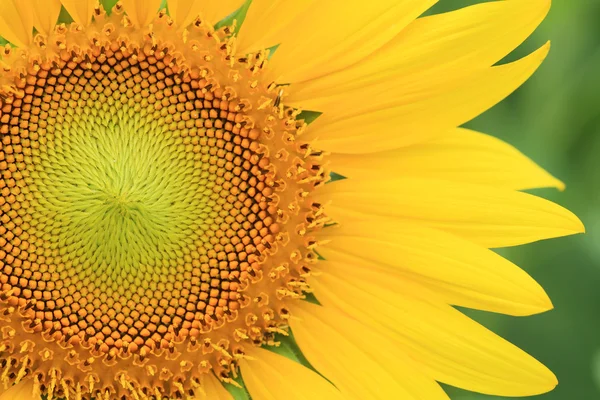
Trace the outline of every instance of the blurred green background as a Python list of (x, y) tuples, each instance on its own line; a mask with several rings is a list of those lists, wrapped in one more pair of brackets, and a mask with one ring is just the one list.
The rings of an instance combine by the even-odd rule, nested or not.
[[(504, 60), (511, 61), (529, 53), (550, 39), (552, 46), (549, 56), (534, 76), (506, 100), (467, 125), (471, 128), (497, 136), (512, 144), (567, 184), (566, 192), (538, 189), (536, 193), (567, 207), (582, 219), (588, 231), (585, 235), (552, 240), (503, 250), (502, 254), (525, 269), (546, 289), (554, 304), (555, 310), (534, 317), (520, 318), (468, 312), (476, 319), (536, 357), (554, 371), (560, 384), (553, 392), (530, 399), (549, 400), (585, 400), (600, 399), (600, 245), (600, 162), (600, 20), (600, 0), (554, 0), (549, 15), (532, 37)], [(442, 0), (429, 12), (437, 13), (480, 2), (471, 0)], [(452, 400), (486, 400), (503, 398), (469, 393), (449, 388)]]

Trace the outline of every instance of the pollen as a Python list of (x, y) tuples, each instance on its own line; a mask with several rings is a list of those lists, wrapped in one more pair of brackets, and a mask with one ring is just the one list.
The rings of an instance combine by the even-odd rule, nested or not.
[(0, 383), (6, 387), (26, 379), (34, 379), (36, 391), (51, 399), (146, 399), (185, 398), (201, 392), (202, 374), (213, 373), (228, 383), (236, 374), (238, 361), (245, 356), (245, 347), (275, 343), (275, 334), (286, 334), (290, 303), (303, 297), (318, 243), (311, 236), (328, 221), (321, 205), (311, 199), (311, 192), (329, 179), (322, 155), (297, 139), (306, 125), (297, 111), (284, 106), (285, 89), (269, 80), (266, 52), (236, 58), (228, 27), (216, 31), (198, 19), (189, 29), (181, 30), (162, 12), (149, 28), (135, 28), (117, 6), (110, 17), (98, 11), (91, 26), (59, 26), (47, 37), (37, 36), (34, 49), (3, 48), (0, 85)]

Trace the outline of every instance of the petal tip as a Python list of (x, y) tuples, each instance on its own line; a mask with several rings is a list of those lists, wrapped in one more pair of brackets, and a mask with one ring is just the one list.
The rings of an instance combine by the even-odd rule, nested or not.
[(573, 234), (582, 234), (586, 233), (586, 229), (584, 224), (583, 223), (578, 217), (573, 214), (574, 219), (573, 222), (574, 223), (573, 228)]
[(552, 177), (553, 179), (553, 187), (554, 187), (561, 192), (563, 192), (566, 188), (566, 184), (562, 181), (556, 178)]
[(528, 287), (528, 290), (523, 291), (523, 296), (516, 303), (517, 307), (511, 308), (509, 315), (519, 316), (521, 317), (535, 315), (547, 312), (554, 309), (554, 305), (546, 292), (535, 280), (531, 279), (529, 285), (525, 286), (523, 281), (519, 287)]
[(578, 234), (582, 234), (586, 232), (586, 229), (584, 224), (578, 216), (570, 210), (559, 205), (555, 205), (561, 209), (562, 209), (563, 222), (558, 223), (554, 226), (565, 233), (555, 237), (568, 236)]
[(546, 393), (551, 391), (555, 389), (558, 385), (558, 380), (556, 376), (553, 372), (548, 369), (547, 372), (548, 377), (546, 389), (541, 393)]
[(551, 42), (549, 39), (539, 50), (539, 56), (541, 60), (544, 60), (548, 54), (551, 48)]
[(554, 309), (554, 306), (551, 300), (548, 295), (544, 292), (542, 293), (544, 294), (539, 297), (538, 296), (537, 302), (532, 310), (533, 311), (530, 315), (540, 314)]
[(543, 369), (539, 377), (540, 381), (536, 384), (532, 384), (530, 388), (531, 389), (524, 393), (520, 396), (535, 396), (544, 394), (553, 391), (558, 385), (558, 380), (555, 374), (546, 367), (542, 365)]
[(555, 374), (546, 366), (536, 361), (537, 369), (529, 371), (535, 375), (529, 375), (533, 378), (535, 376), (535, 380), (530, 380), (528, 384), (525, 385), (520, 393), (513, 393), (518, 397), (539, 395), (553, 391), (558, 386), (558, 380)]

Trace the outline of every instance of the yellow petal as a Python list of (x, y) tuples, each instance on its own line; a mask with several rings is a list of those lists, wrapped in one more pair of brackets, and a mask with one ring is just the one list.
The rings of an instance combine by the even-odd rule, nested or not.
[(326, 104), (320, 104), (318, 110), (323, 112), (334, 111), (337, 101), (336, 96), (342, 96), (352, 90), (362, 91), (366, 87), (372, 85), (388, 85), (392, 80), (396, 87), (409, 88), (420, 82), (434, 82), (467, 75), (478, 69), (492, 66), (526, 39), (541, 22), (549, 10), (551, 0), (531, 0), (527, 1), (498, 1), (479, 4), (451, 12), (418, 19), (409, 25), (389, 43), (369, 57), (359, 63), (330, 75), (295, 85), (286, 102), (293, 104), (303, 104), (305, 108), (317, 99), (324, 98)]
[(200, 400), (204, 399), (209, 400), (233, 400), (233, 396), (227, 391), (214, 375), (210, 374), (203, 374), (201, 380), (202, 390), (197, 390), (195, 393), (195, 398), (193, 399)]
[[(466, 78), (448, 82), (421, 82), (419, 87), (410, 89), (394, 86), (393, 82), (383, 86), (366, 87), (360, 94), (349, 92), (338, 101), (335, 110), (324, 114), (311, 124), (303, 136), (303, 140), (313, 140), (316, 148), (336, 153), (362, 154), (392, 149), (429, 140), (434, 136), (461, 125), (485, 111), (506, 97), (530, 77), (547, 55), (549, 48), (549, 43), (527, 57), (509, 64), (487, 68)], [(319, 104), (307, 104), (304, 108), (319, 110)]]
[(516, 149), (503, 141), (485, 134), (461, 128), (455, 128), (445, 134), (427, 142), (379, 153), (350, 155), (346, 154), (332, 154), (329, 158), (332, 168), (338, 173), (348, 178), (369, 179), (376, 177), (413, 177), (479, 184), (508, 189), (519, 190), (546, 187), (554, 187), (564, 190), (564, 184), (545, 171)]
[(34, 26), (41, 34), (47, 35), (53, 30), (58, 20), (61, 8), (61, 4), (60, 0), (32, 0), (34, 8)]
[(317, 0), (298, 0), (291, 2), (287, 0), (252, 0), (244, 21), (238, 33), (237, 49), (240, 54), (253, 52), (267, 48), (279, 43), (283, 31), (287, 29), (297, 16), (305, 12), (307, 8)]
[(439, 381), (469, 390), (489, 394), (508, 396), (525, 396), (539, 394), (552, 390), (556, 385), (556, 378), (546, 367), (524, 352), (496, 335), (451, 307), (436, 300), (435, 294), (411, 282), (399, 282), (391, 291), (347, 273), (345, 264), (332, 267), (328, 263), (322, 267), (323, 274), (312, 281), (317, 298), (326, 307), (334, 307), (353, 317), (380, 329), (390, 337), (420, 365), (430, 376)]
[(168, 5), (170, 16), (181, 29), (189, 25), (199, 16), (201, 16), (214, 24), (238, 9), (243, 5), (244, 0), (226, 0), (222, 1), (206, 0), (168, 0)]
[(94, 9), (98, 4), (98, 0), (60, 0), (65, 8), (74, 21), (81, 25), (86, 26), (91, 23)]
[(19, 47), (27, 47), (32, 43), (33, 27), (33, 5), (28, 2), (24, 2), (17, 0), (2, 0), (0, 3), (0, 35), (13, 44)]
[(5, 390), (4, 389), (3, 385), (0, 385), (0, 400), (39, 400), (41, 397), (39, 393), (34, 393), (34, 384), (33, 379), (28, 379)]
[(170, 16), (181, 29), (191, 24), (201, 13), (204, 1), (200, 0), (168, 0), (168, 8)]
[(148, 26), (156, 16), (159, 10), (162, 0), (121, 0), (127, 14), (135, 25), (142, 27)]
[(544, 239), (565, 236), (584, 232), (583, 224), (573, 213), (554, 203), (530, 194), (486, 186), (438, 180), (403, 177), (389, 180), (373, 179), (350, 179), (333, 182), (322, 189), (318, 199), (322, 202), (333, 202), (327, 209), (329, 215), (339, 221), (350, 221), (372, 216), (417, 222), (424, 225), (449, 232), (467, 239), (485, 247), (494, 248), (524, 244)]
[(413, 281), (434, 291), (447, 303), (460, 306), (514, 315), (530, 315), (546, 311), (552, 308), (552, 304), (543, 289), (528, 274), (512, 263), (492, 251), (455, 236), (433, 229), (403, 221), (398, 222), (382, 221), (374, 218), (367, 222), (349, 223), (343, 226), (327, 228), (321, 237), (332, 241), (318, 251), (328, 261), (345, 263), (366, 269), (381, 270), (389, 274), (396, 275), (400, 279)]
[(271, 61), (270, 69), (274, 71), (274, 78), (283, 83), (294, 83), (316, 78), (349, 66), (365, 58), (387, 43), (407, 25), (434, 4), (437, 0), (377, 0), (364, 5), (357, 5), (344, 0), (328, 0), (326, 1), (317, 1), (305, 12), (296, 19), (281, 33), (279, 42), (271, 45), (281, 43)]
[(265, 349), (254, 348), (247, 354), (255, 360), (242, 360), (240, 364), (243, 380), (252, 398), (263, 400), (309, 400), (320, 399), (343, 400), (340, 392), (324, 378), (308, 368), (296, 362)]
[(294, 309), (290, 324), (296, 340), (304, 355), (313, 366), (339, 388), (345, 398), (383, 400), (395, 399), (412, 400), (441, 400), (449, 398), (435, 381), (421, 372), (419, 366), (412, 360), (400, 351), (393, 341), (358, 321), (343, 315), (334, 308), (327, 308), (304, 302)]
[(238, 9), (244, 4), (245, 0), (203, 0), (201, 3), (201, 12), (204, 17), (205, 18), (215, 24)]

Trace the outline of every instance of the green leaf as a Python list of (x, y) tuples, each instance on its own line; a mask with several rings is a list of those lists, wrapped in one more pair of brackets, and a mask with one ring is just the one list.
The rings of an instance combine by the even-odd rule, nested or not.
[(237, 375), (239, 376), (233, 380), (241, 386), (241, 388), (236, 386), (232, 384), (224, 383), (224, 386), (228, 392), (232, 395), (235, 400), (252, 400), (248, 392), (245, 388), (245, 386), (241, 375)]
[(346, 177), (340, 174), (333, 172), (331, 172), (330, 175), (331, 180), (327, 183), (331, 183), (340, 180), (347, 179)]
[(58, 24), (64, 23), (65, 24), (69, 24), (73, 22), (75, 22), (74, 21), (67, 11), (63, 6), (59, 15)]
[(169, 13), (168, 11), (168, 7), (167, 0), (162, 0), (161, 7), (160, 5), (160, 10), (165, 9), (167, 10), (167, 14)]
[(238, 32), (242, 24), (245, 19), (246, 15), (252, 1), (253, 0), (247, 0), (240, 8), (229, 15), (220, 21), (215, 25), (215, 30), (225, 26), (231, 26), (235, 19), (236, 25), (234, 32)]
[(117, 4), (118, 0), (102, 0), (101, 3), (103, 6), (108, 15), (110, 15), (112, 12), (113, 7)]
[(315, 121), (318, 117), (322, 115), (322, 112), (306, 110), (304, 110), (299, 114), (297, 118), (298, 120), (302, 120), (302, 119), (306, 122), (304, 123), (310, 124)]
[(267, 349), (301, 364), (306, 367), (318, 373), (314, 367), (310, 363), (303, 354), (296, 342), (292, 330), (289, 331), (289, 336), (286, 336), (279, 334), (276, 335), (275, 340), (281, 344), (278, 346), (263, 346)]

